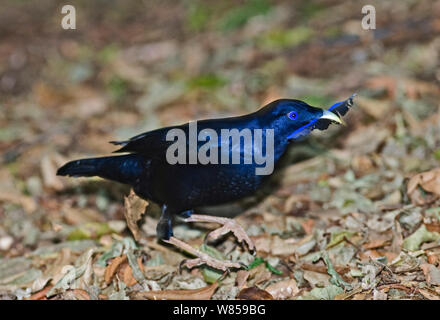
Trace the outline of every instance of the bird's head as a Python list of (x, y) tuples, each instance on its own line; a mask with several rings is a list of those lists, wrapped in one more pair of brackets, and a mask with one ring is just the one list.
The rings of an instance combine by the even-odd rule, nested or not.
[(304, 102), (299, 100), (289, 99), (281, 99), (272, 102), (259, 110), (259, 113), (264, 114), (265, 124), (267, 126), (272, 126), (278, 134), (282, 134), (287, 139), (298, 139), (308, 134), (314, 129), (318, 129), (322, 130), (327, 128), (330, 123), (335, 123), (342, 124), (343, 122), (339, 115), (330, 111), (311, 106)]

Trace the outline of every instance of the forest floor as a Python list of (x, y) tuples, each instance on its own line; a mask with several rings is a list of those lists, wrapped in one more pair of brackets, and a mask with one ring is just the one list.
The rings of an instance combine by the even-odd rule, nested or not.
[[(223, 1), (209, 4), (201, 1), (163, 1), (159, 2), (115, 1), (108, 7), (101, 1), (77, 1), (77, 30), (64, 30), (59, 26), (62, 16), (57, 1), (6, 2), (0, 13), (0, 294), (0, 299), (248, 299), (440, 299), (440, 1), (367, 1), (377, 7), (376, 30), (361, 29), (362, 2), (253, 0), (246, 2)], [(215, 226), (180, 224), (175, 226), (175, 235), (217, 258), (243, 262), (249, 268), (231, 271), (219, 280), (223, 273), (204, 267), (179, 270), (179, 263), (189, 255), (156, 241), (155, 232), (159, 209), (151, 202), (138, 222), (140, 239), (135, 241), (125, 218), (128, 214), (131, 224), (147, 203), (129, 196), (129, 188), (96, 178), (86, 179), (61, 178), (55, 175), (57, 168), (71, 159), (109, 154), (115, 149), (107, 141), (127, 138), (155, 128), (196, 119), (248, 113), (279, 97), (299, 98), (314, 106), (328, 107), (356, 92), (355, 106), (345, 118), (347, 127), (334, 126), (323, 132), (313, 132), (311, 138), (289, 149), (289, 162), (276, 172), (277, 187), (262, 199), (247, 206), (235, 219), (242, 224), (257, 246), (257, 257), (252, 256), (231, 237), (203, 246), (204, 235)]]

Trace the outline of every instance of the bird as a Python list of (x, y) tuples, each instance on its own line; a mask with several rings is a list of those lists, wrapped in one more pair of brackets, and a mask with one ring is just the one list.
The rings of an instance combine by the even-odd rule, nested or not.
[[(142, 133), (127, 140), (110, 142), (120, 148), (113, 152), (124, 154), (70, 161), (58, 169), (57, 176), (88, 177), (95, 176), (129, 185), (139, 197), (161, 205), (161, 215), (156, 228), (158, 240), (170, 244), (195, 256), (196, 258), (183, 260), (183, 265), (189, 268), (205, 264), (213, 268), (226, 271), (232, 268), (242, 268), (241, 264), (230, 261), (218, 260), (173, 236), (173, 221), (177, 217), (186, 222), (216, 222), (222, 226), (210, 232), (204, 239), (209, 242), (217, 239), (231, 231), (239, 242), (245, 244), (252, 253), (256, 253), (254, 243), (239, 224), (233, 219), (208, 215), (194, 214), (196, 208), (217, 205), (241, 199), (255, 193), (272, 173), (270, 169), (294, 142), (303, 139), (313, 130), (326, 130), (331, 123), (344, 124), (342, 116), (346, 114), (353, 104), (354, 93), (350, 98), (332, 105), (328, 110), (312, 106), (303, 101), (294, 99), (279, 99), (271, 102), (254, 112), (239, 116), (204, 120), (166, 127)], [(223, 132), (243, 134), (235, 142), (222, 137)], [(219, 161), (201, 162), (200, 153), (204, 147), (206, 157)], [(262, 157), (265, 149), (267, 163), (258, 162), (257, 155)], [(251, 143), (246, 143), (244, 132), (251, 133)], [(268, 172), (258, 173), (258, 168), (262, 169), (263, 165), (269, 168)], [(196, 133), (197, 141), (191, 141), (191, 130)], [(175, 156), (177, 151), (183, 152), (177, 162)], [(183, 136), (183, 143), (177, 144), (178, 138)], [(236, 159), (231, 161), (235, 153)]]

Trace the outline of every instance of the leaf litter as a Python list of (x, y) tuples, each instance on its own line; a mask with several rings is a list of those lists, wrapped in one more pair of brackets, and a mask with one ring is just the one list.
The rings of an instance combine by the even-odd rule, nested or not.
[[(0, 155), (0, 299), (296, 299), (346, 299), (351, 300), (440, 299), (440, 105), (438, 45), (439, 33), (430, 0), (421, 0), (409, 11), (405, 3), (399, 4), (403, 16), (427, 23), (423, 28), (410, 30), (391, 15), (389, 20), (378, 23), (379, 30), (388, 30), (381, 39), (366, 39), (352, 21), (352, 5), (342, 6), (328, 2), (307, 13), (307, 28), (287, 13), (302, 8), (302, 3), (260, 1), (258, 9), (232, 1), (226, 6), (202, 5), (206, 9), (197, 11), (198, 0), (189, 9), (180, 2), (167, 5), (181, 12), (175, 24), (166, 23), (170, 17), (153, 6), (148, 10), (155, 19), (140, 15), (139, 19), (115, 19), (108, 6), (102, 13), (119, 31), (110, 31), (90, 20), (91, 33), (80, 31), (74, 40), (47, 34), (47, 49), (32, 59), (27, 59), (34, 46), (11, 34), (7, 49), (0, 51), (4, 65), (0, 73)], [(230, 236), (206, 246), (202, 241), (210, 226), (176, 225), (175, 235), (216, 258), (247, 264), (247, 270), (231, 270), (227, 275), (204, 266), (190, 270), (178, 268), (187, 255), (155, 240), (155, 228), (161, 208), (138, 198), (126, 187), (96, 179), (65, 179), (56, 176), (56, 168), (68, 159), (113, 152), (107, 141), (125, 138), (144, 131), (201, 118), (249, 113), (264, 102), (283, 97), (295, 97), (323, 107), (355, 92), (359, 92), (354, 108), (346, 117), (347, 127), (331, 127), (290, 149), (265, 197), (256, 196), (232, 210), (257, 246), (257, 257), (253, 257)], [(121, 17), (138, 13), (123, 1), (119, 1)], [(42, 26), (52, 10), (48, 3), (35, 23)], [(388, 11), (387, 1), (377, 4), (377, 10)], [(137, 23), (149, 25), (139, 36)], [(2, 10), (17, 12), (12, 2)], [(373, 41), (380, 43), (381, 55), (377, 54)], [(9, 27), (0, 18), (0, 30)], [(332, 21), (336, 11), (340, 22)]]

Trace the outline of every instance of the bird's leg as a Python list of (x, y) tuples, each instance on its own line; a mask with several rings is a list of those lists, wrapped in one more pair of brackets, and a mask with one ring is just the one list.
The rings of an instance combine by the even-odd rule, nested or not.
[(167, 240), (162, 240), (165, 242), (171, 244), (180, 249), (197, 257), (198, 258), (192, 259), (187, 259), (182, 261), (180, 265), (179, 269), (184, 266), (190, 269), (200, 265), (205, 264), (215, 269), (226, 271), (232, 268), (242, 268), (243, 266), (242, 264), (229, 261), (223, 261), (216, 259), (201, 251), (196, 249), (190, 245), (172, 236)]
[(172, 224), (173, 220), (173, 216), (169, 210), (168, 209), (166, 205), (162, 205), (162, 213), (158, 223), (156, 227), (156, 231), (158, 239), (166, 240), (171, 239), (169, 238), (173, 236)]
[[(172, 225), (173, 210), (163, 204), (162, 209), (162, 214), (156, 228), (158, 238), (164, 242), (171, 244), (180, 249), (188, 253), (197, 257), (198, 258), (183, 260), (179, 267), (179, 269), (184, 266), (190, 268), (200, 265), (205, 264), (213, 268), (225, 271), (231, 268), (240, 268), (243, 266), (239, 263), (235, 263), (230, 261), (223, 261), (216, 259), (184, 242), (178, 239), (173, 236)], [(181, 213), (182, 218), (187, 218), (191, 216), (193, 210), (189, 210)]]
[(205, 241), (206, 242), (217, 239), (222, 236), (230, 232), (232, 232), (237, 239), (239, 243), (245, 242), (251, 252), (254, 256), (256, 252), (254, 243), (253, 242), (239, 223), (232, 219), (223, 217), (218, 217), (206, 215), (198, 215), (195, 214), (183, 219), (186, 222), (206, 222), (217, 223), (223, 226), (212, 231), (206, 236)]

